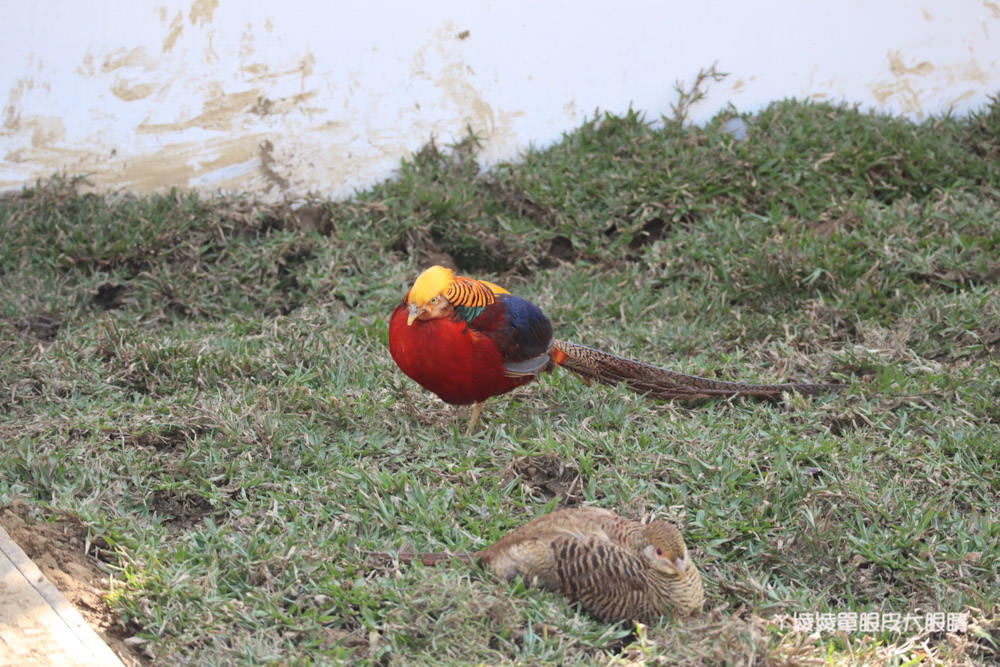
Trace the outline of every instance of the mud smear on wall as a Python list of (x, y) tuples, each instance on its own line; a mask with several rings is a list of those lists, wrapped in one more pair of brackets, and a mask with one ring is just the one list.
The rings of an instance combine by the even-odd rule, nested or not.
[[(24, 113), (23, 99), (35, 89), (34, 81), (26, 77), (11, 89), (2, 115), (2, 136), (14, 137), (3, 156), (7, 169), (0, 169), (0, 187), (9, 188), (60, 171), (70, 175), (85, 174), (91, 187), (99, 191), (124, 189), (142, 192), (164, 191), (173, 187), (256, 191), (279, 199), (291, 189), (317, 189), (316, 175), (332, 180), (329, 167), (317, 169), (318, 159), (309, 160), (309, 152), (329, 148), (339, 167), (332, 178), (348, 178), (359, 169), (346, 142), (357, 139), (356, 133), (339, 142), (352, 128), (352, 122), (315, 122), (311, 119), (328, 111), (314, 102), (320, 90), (309, 86), (318, 60), (308, 49), (266, 62), (256, 52), (253, 26), (247, 26), (238, 53), (244, 76), (234, 81), (228, 64), (210, 67), (218, 58), (212, 46), (216, 28), (213, 24), (219, 0), (194, 0), (186, 13), (161, 7), (157, 15), (162, 32), (154, 38), (154, 46), (127, 44), (106, 52), (88, 50), (74, 69), (74, 75), (106, 102), (83, 116), (84, 120), (102, 117), (107, 129), (92, 131), (82, 138), (79, 127), (68, 130), (61, 116)], [(198, 58), (197, 67), (190, 67), (192, 58)], [(274, 28), (267, 20), (264, 31)], [(292, 94), (274, 95), (292, 89)]]
[(92, 184), (102, 190), (108, 188), (149, 192), (162, 191), (177, 183), (189, 188), (200, 185), (209, 189), (235, 189), (244, 187), (260, 192), (285, 191), (290, 183), (280, 172), (280, 166), (274, 163), (274, 146), (264, 133), (256, 133), (233, 138), (221, 137), (204, 141), (184, 142), (170, 145), (152, 154), (131, 157), (113, 162), (107, 170), (90, 178)]
[(123, 80), (118, 80), (112, 85), (111, 90), (115, 96), (124, 101), (136, 101), (147, 97), (155, 90), (152, 85), (143, 83), (133, 84)]
[[(907, 63), (906, 57), (898, 50), (891, 50), (887, 53), (888, 69), (893, 78), (877, 80), (866, 87), (880, 105), (895, 105), (904, 113), (921, 119), (926, 116), (925, 109), (930, 101), (941, 97), (946, 91), (955, 89), (965, 82), (972, 84), (987, 84), (991, 76), (982, 69), (975, 58), (959, 62), (940, 65), (925, 61)], [(976, 94), (977, 88), (971, 86), (960, 92), (954, 93), (945, 101), (945, 106), (955, 106)]]
[[(169, 31), (163, 41), (162, 46), (162, 52), (166, 54), (172, 51), (183, 32), (183, 13), (177, 12), (170, 24)], [(161, 10), (161, 21), (166, 21), (166, 9), (164, 6)]]
[(8, 134), (12, 131), (20, 128), (21, 118), (21, 101), (26, 91), (34, 86), (33, 78), (28, 77), (17, 79), (15, 84), (10, 90), (8, 94), (8, 101), (3, 110), (3, 121), (4, 133)]
[[(476, 37), (467, 30), (460, 30), (452, 22), (448, 22), (414, 55), (413, 60), (420, 74), (430, 79), (451, 109), (451, 114), (461, 125), (450, 128), (455, 136), (462, 136), (469, 129), (481, 140), (483, 157), (488, 160), (509, 154), (517, 148), (517, 138), (513, 122), (515, 118), (524, 116), (525, 112), (517, 110), (496, 110), (487, 100), (482, 90), (474, 85), (476, 72), (466, 61), (462, 50), (466, 41)], [(438, 66), (429, 71), (424, 71), (423, 64), (432, 59)]]
[[(466, 46), (478, 36), (447, 21), (410, 55), (410, 75), (425, 105), (413, 104), (414, 114), (401, 110), (397, 122), (370, 119), (382, 104), (399, 104), (395, 94), (368, 91), (363, 80), (351, 74), (348, 87), (330, 87), (330, 71), (318, 72), (317, 57), (308, 46), (275, 59), (272, 24), (246, 26), (222, 53), (222, 65), (213, 47), (218, 0), (194, 0), (187, 12), (161, 8), (157, 16), (160, 33), (153, 36), (153, 46), (128, 44), (105, 53), (88, 51), (74, 72), (112, 100), (99, 110), (120, 138), (115, 144), (94, 136), (82, 141), (55, 116), (21, 116), (20, 91), (13, 91), (4, 116), (17, 132), (34, 131), (36, 139), (9, 153), (5, 159), (42, 177), (58, 171), (88, 174), (88, 181), (96, 190), (125, 189), (141, 192), (165, 191), (172, 187), (252, 191), (258, 196), (272, 199), (333, 190), (341, 193), (389, 172), (407, 152), (436, 137), (461, 137), (471, 130), (479, 137), (485, 160), (508, 156), (519, 148), (513, 121), (524, 114), (517, 110), (497, 110), (487, 99), (465, 54)], [(21, 184), (0, 171), (0, 188)], [(132, 118), (131, 132), (121, 133), (125, 117)]]
[(189, 18), (192, 25), (202, 25), (212, 23), (215, 10), (219, 7), (219, 0), (194, 0), (191, 6), (189, 14)]
[[(110, 43), (84, 41), (71, 58), (54, 53), (28, 55), (29, 68), (8, 79), (7, 101), (0, 114), (0, 189), (14, 188), (60, 171), (70, 175), (85, 174), (98, 190), (164, 191), (172, 187), (247, 191), (272, 200), (318, 192), (339, 197), (389, 174), (409, 152), (432, 139), (446, 143), (474, 132), (480, 143), (480, 157), (485, 164), (515, 156), (532, 137), (523, 137), (527, 102), (501, 103), (497, 86), (505, 71), (502, 62), (484, 61), (484, 40), (497, 38), (476, 27), (447, 22), (418, 25), (404, 48), (373, 31), (370, 50), (352, 61), (357, 49), (339, 52), (323, 42), (300, 39), (304, 20), (276, 7), (270, 19), (217, 0), (171, 0), (145, 15), (149, 22)], [(938, 106), (943, 95), (952, 105), (983, 94), (983, 89), (996, 81), (996, 62), (976, 60), (972, 48), (954, 51), (965, 61), (948, 63), (915, 56), (904, 49), (891, 50), (867, 87), (880, 105), (920, 117), (927, 106)], [(545, 120), (566, 130), (579, 122), (582, 102), (568, 94)], [(736, 73), (728, 96), (754, 95), (760, 72)], [(1000, 5), (987, 0), (977, 32), (986, 33), (1000, 15)], [(834, 77), (813, 83), (813, 98), (835, 95)], [(539, 76), (558, 74), (553, 65), (539, 62)], [(932, 13), (924, 9), (920, 21), (933, 21)]]
[(204, 100), (202, 112), (195, 116), (190, 118), (171, 123), (154, 123), (144, 122), (135, 128), (138, 133), (163, 134), (173, 133), (192, 128), (198, 128), (210, 130), (229, 131), (234, 129), (235, 124), (241, 115), (247, 115), (261, 96), (261, 92), (255, 89), (222, 95)]

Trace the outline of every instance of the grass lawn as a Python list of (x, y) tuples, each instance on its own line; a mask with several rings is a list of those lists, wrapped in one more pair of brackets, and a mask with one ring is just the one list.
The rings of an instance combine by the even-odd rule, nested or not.
[[(921, 123), (834, 106), (785, 101), (743, 118), (746, 139), (726, 133), (727, 111), (701, 129), (632, 114), (597, 116), (553, 146), (482, 171), (473, 138), (451, 147), (426, 146), (387, 181), (342, 202), (317, 199), (296, 207), (191, 195), (97, 197), (72, 178), (54, 179), (0, 199), (0, 506), (23, 501), (27, 523), (74, 517), (105, 574), (114, 635), (131, 661), (161, 664), (281, 663), (780, 664), (984, 664), (1000, 662), (1000, 102), (968, 118), (938, 118)], [(568, 373), (556, 373), (488, 404), (475, 436), (462, 436), (469, 409), (449, 407), (401, 374), (387, 352), (387, 318), (417, 274), (431, 263), (452, 263), (464, 274), (494, 280), (543, 307), (559, 337), (691, 373), (731, 380), (847, 382), (844, 392), (771, 404), (735, 400), (687, 406), (643, 399), (624, 388), (588, 386)], [(476, 551), (543, 511), (582, 503), (600, 505), (632, 517), (662, 516), (679, 524), (706, 581), (706, 612), (699, 618), (639, 627), (601, 624), (553, 594), (503, 582), (470, 566), (422, 567), (369, 562), (362, 550)], [(964, 630), (927, 624), (927, 613), (967, 620)], [(880, 627), (851, 629), (849, 619), (875, 613)]]

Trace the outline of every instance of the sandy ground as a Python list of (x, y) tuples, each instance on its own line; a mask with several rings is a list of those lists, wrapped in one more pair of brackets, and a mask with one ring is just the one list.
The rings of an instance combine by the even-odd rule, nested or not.
[(18, 501), (0, 508), (0, 524), (41, 571), (83, 616), (126, 665), (131, 667), (148, 663), (141, 653), (124, 640), (133, 634), (121, 622), (104, 597), (109, 591), (108, 575), (97, 558), (102, 552), (98, 545), (87, 541), (87, 527), (71, 515), (54, 515), (47, 521), (35, 521), (28, 503)]

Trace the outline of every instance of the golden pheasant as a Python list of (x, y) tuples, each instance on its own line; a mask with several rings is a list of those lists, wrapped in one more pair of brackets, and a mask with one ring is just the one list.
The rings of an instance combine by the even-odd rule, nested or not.
[(683, 374), (554, 338), (551, 323), (539, 307), (490, 282), (457, 275), (450, 269), (435, 265), (422, 272), (391, 316), (389, 328), (390, 353), (406, 375), (450, 404), (464, 405), (474, 404), (467, 431), (470, 435), (486, 400), (531, 381), (536, 375), (559, 365), (589, 380), (610, 384), (624, 383), (637, 392), (666, 400), (742, 396), (778, 401), (784, 392), (815, 394), (839, 387), (831, 384), (751, 384), (721, 381)]
[[(423, 554), (403, 553), (395, 557), (404, 562), (420, 561), (428, 566), (452, 560), (477, 562), (508, 582), (519, 576), (530, 585), (538, 585), (562, 594), (603, 621), (633, 620), (651, 622), (671, 612), (682, 617), (701, 612), (704, 596), (700, 573), (692, 561), (680, 532), (667, 521), (654, 521), (646, 524), (626, 519), (611, 511), (593, 507), (578, 507), (545, 514), (514, 530), (486, 549), (472, 554), (427, 553)], [(368, 552), (373, 556), (383, 559), (394, 558), (388, 552)]]

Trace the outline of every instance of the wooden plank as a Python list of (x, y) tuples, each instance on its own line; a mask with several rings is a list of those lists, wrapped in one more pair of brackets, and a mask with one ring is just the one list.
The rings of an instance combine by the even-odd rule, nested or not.
[(27, 667), (49, 667), (57, 665), (70, 665), (88, 667), (123, 667), (123, 663), (86, 622), (80, 614), (43, 574), (0, 526), (0, 665), (17, 665)]

